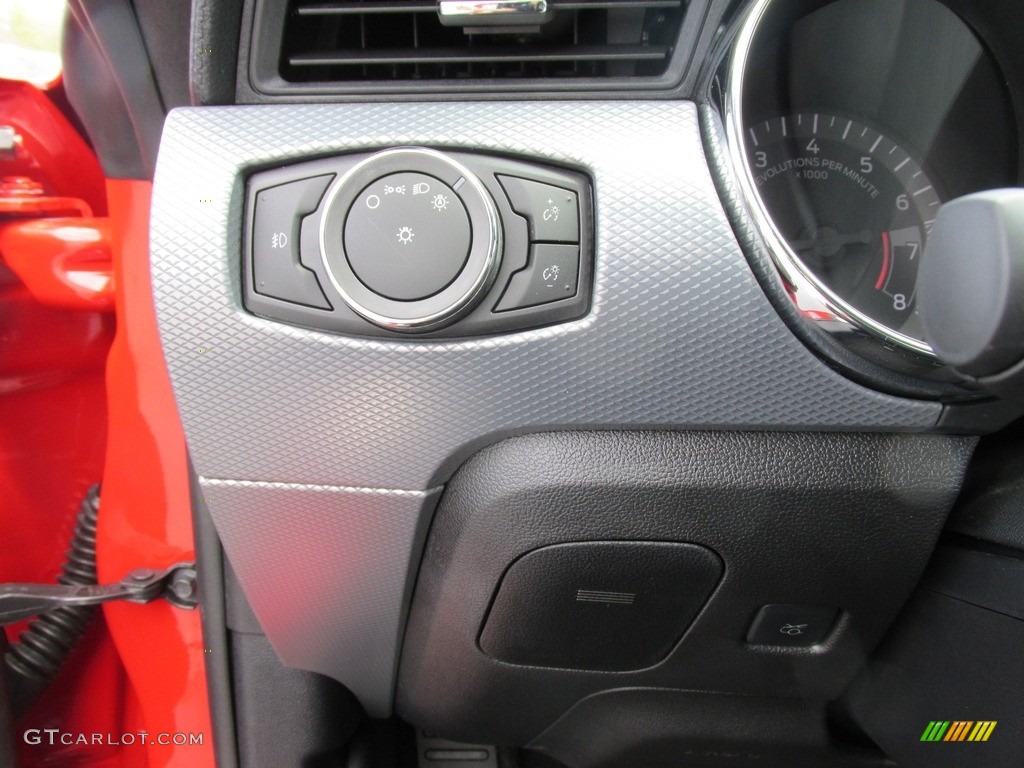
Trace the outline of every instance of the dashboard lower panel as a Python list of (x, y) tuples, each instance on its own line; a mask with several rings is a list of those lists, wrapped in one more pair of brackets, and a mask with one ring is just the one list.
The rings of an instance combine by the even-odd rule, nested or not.
[[(975, 439), (932, 435), (670, 432), (566, 432), (517, 437), (482, 450), (455, 474), (440, 501), (423, 555), (399, 669), (396, 709), (404, 719), (432, 732), (472, 743), (531, 743), (582, 699), (604, 692), (630, 688), (662, 688), (823, 702), (837, 698), (861, 668), (918, 581), (958, 490)], [(617, 623), (626, 611), (640, 624), (667, 594), (681, 593), (703, 603), (707, 581), (694, 571), (664, 591), (649, 573), (669, 541), (701, 546), (721, 559), (722, 576), (690, 627), (679, 627), (666, 657), (635, 664), (601, 664), (594, 654), (603, 644), (620, 659), (635, 652), (639, 642)], [(532, 558), (569, 546), (608, 547), (611, 542), (647, 542), (652, 551), (632, 555), (629, 569), (577, 567), (572, 575), (550, 565), (529, 584), (532, 600), (520, 599), (519, 623), (512, 638), (530, 654), (497, 653), (492, 624), (512, 580)], [(778, 643), (747, 634), (764, 606), (779, 603), (827, 609), (837, 618), (819, 641), (804, 647), (787, 645), (793, 625), (777, 627)], [(579, 589), (611, 596), (598, 616), (572, 596)], [(561, 623), (569, 618), (584, 629), (591, 647), (576, 647)], [(541, 625), (528, 626), (538, 612), (550, 617)], [(687, 717), (680, 717), (674, 732), (685, 732)], [(546, 606), (559, 601), (560, 621)], [(684, 608), (664, 612), (682, 619)]]

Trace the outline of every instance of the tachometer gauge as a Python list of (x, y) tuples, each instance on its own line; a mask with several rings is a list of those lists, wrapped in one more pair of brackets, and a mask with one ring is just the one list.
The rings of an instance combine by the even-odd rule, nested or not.
[(857, 121), (832, 114), (810, 112), (777, 117), (747, 126), (746, 147), (753, 182), (777, 229), (809, 274), (842, 300), (889, 333), (920, 341), (924, 340), (915, 307), (917, 273), (927, 236), (941, 202), (939, 192), (913, 155), (889, 136)]

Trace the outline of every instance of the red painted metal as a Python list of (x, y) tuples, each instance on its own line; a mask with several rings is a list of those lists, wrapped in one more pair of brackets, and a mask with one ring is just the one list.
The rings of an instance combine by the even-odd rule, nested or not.
[[(80, 217), (107, 211), (99, 168), (86, 145), (44, 95), (26, 84), (0, 81), (0, 125), (15, 126), (18, 136), (14, 151), (0, 151), (0, 282), (0, 497), (0, 581), (53, 583), (63, 562), (80, 502), (88, 488), (102, 478), (107, 426), (104, 368), (114, 333), (114, 317), (99, 304), (83, 304), (79, 296), (76, 310), (41, 303), (18, 275), (19, 271), (37, 277), (32, 290), (53, 266), (72, 268), (92, 259), (79, 243), (74, 251), (38, 247), (16, 235), (34, 223), (29, 218), (56, 215)], [(88, 733), (111, 728), (120, 721), (122, 667), (102, 621), (96, 623), (51, 688), (18, 725), (18, 735), (33, 727)], [(48, 764), (53, 750), (21, 743), (21, 765), (25, 768)], [(95, 235), (101, 223), (76, 217), (72, 226), (89, 225)], [(6, 628), (10, 639), (15, 640), (25, 624)]]
[(48, 219), (14, 222), (0, 228), (0, 251), (6, 264), (12, 269), (36, 301), (46, 306), (101, 311), (114, 311), (113, 272), (110, 244), (109, 225), (106, 219), (83, 218), (79, 219)]
[[(118, 328), (107, 362), (108, 437), (97, 545), (100, 582), (116, 581), (136, 567), (159, 568), (194, 558), (187, 467), (184, 439), (160, 346), (150, 288), (148, 261), (148, 210), (151, 185), (147, 182), (109, 181), (109, 200)], [(198, 612), (187, 612), (160, 601), (147, 605), (111, 604), (103, 608), (104, 617), (44, 697), (19, 729), (58, 727), (64, 732), (112, 734), (116, 743), (125, 734), (136, 734), (134, 744), (41, 744), (20, 746), (24, 766), (77, 765), (89, 768), (153, 768), (157, 766), (204, 768), (215, 766), (205, 680), (205, 654), (226, 651), (204, 647)], [(159, 744), (160, 734), (185, 734), (185, 739), (202, 738), (202, 744)], [(46, 550), (67, 544), (69, 529), (48, 540)]]
[[(108, 742), (107, 734), (112, 734), (115, 740), (124, 732), (125, 684), (124, 669), (100, 614), (92, 623), (69, 660), (62, 668), (57, 677), (16, 730), (19, 741), (19, 767), (24, 768), (49, 768), (53, 766), (75, 766), (79, 768), (126, 768), (146, 765), (124, 747), (101, 743), (79, 744), (62, 744), (61, 740), (67, 741), (78, 740), (82, 734), (91, 742), (95, 733)], [(35, 732), (45, 729), (60, 729), (51, 745), (49, 734)], [(30, 739), (38, 737), (40, 743), (27, 743), (26, 736)]]
[[(0, 197), (0, 217), (7, 219), (12, 218), (23, 218), (57, 216), (63, 217), (72, 216), (79, 216), (86, 217), (91, 216), (91, 208), (78, 198), (45, 196), (36, 198), (24, 197)], [(0, 180), (0, 187), (2, 187), (2, 180)]]
[[(111, 181), (106, 189), (93, 153), (43, 93), (26, 84), (0, 80), (0, 125), (13, 125), (18, 135), (14, 151), (0, 151), (0, 490), (0, 581), (54, 582), (64, 557), (78, 507), (88, 487), (103, 478), (97, 549), (100, 581), (116, 581), (137, 566), (159, 567), (194, 557), (184, 442), (157, 333), (148, 272), (149, 182)], [(198, 615), (160, 601), (147, 605), (116, 604), (105, 607), (51, 687), (16, 727), (22, 768), (60, 765), (90, 768), (214, 767), (205, 680), (205, 656), (226, 650), (204, 648)], [(75, 742), (26, 744), (23, 735), (28, 728), (57, 728)], [(201, 737), (202, 744), (159, 744), (161, 734)], [(39, 216), (75, 216), (64, 221), (42, 221)], [(106, 215), (110, 199), (109, 222), (89, 217)], [(7, 629), (13, 640), (22, 626)]]
[[(148, 226), (151, 183), (110, 180), (108, 184), (116, 281), (118, 330), (109, 359), (107, 377), (110, 426), (99, 527), (99, 573), (102, 580), (114, 580), (140, 565), (157, 568), (194, 558), (187, 462), (184, 438), (162, 352), (151, 293), (148, 254)], [(148, 605), (110, 604), (104, 607), (107, 623), (127, 673), (131, 694), (138, 707), (125, 708), (125, 725), (155, 732), (202, 734), (203, 745), (146, 746), (147, 766), (213, 767), (214, 761), (205, 678), (206, 653), (227, 653), (224, 648), (204, 648), (198, 612), (187, 612), (160, 601)]]
[[(53, 216), (77, 216), (88, 217), (92, 215), (92, 208), (81, 199), (73, 197), (58, 197), (47, 195), (42, 183), (30, 177), (24, 176), (3, 176), (0, 180), (0, 219)], [(11, 165), (10, 158), (7, 165)]]
[(0, 176), (27, 177), (40, 185), (46, 196), (82, 199), (92, 211), (86, 215), (104, 216), (106, 212), (104, 177), (93, 152), (44, 92), (27, 83), (0, 79), (0, 125), (14, 127), (17, 137), (14, 152), (0, 153)]

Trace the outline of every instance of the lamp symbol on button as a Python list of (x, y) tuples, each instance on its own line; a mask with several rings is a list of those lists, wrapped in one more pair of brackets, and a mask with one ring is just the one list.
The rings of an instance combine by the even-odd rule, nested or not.
[(406, 245), (410, 243), (415, 236), (411, 228), (406, 226), (404, 226), (399, 228), (396, 236), (400, 244)]
[(553, 200), (549, 199), (547, 202), (549, 207), (544, 210), (542, 216), (545, 221), (557, 222), (560, 212), (559, 206), (553, 204)]
[(548, 288), (554, 287), (554, 283), (558, 280), (561, 271), (558, 265), (552, 265), (545, 268), (542, 272), (542, 277)]
[(444, 211), (448, 205), (448, 200), (446, 196), (442, 194), (436, 194), (431, 201), (434, 209), (439, 212)]

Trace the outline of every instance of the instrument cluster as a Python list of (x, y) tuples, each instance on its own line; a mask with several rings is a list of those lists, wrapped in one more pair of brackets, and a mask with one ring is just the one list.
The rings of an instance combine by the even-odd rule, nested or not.
[(943, 203), (973, 192), (1017, 185), (1022, 181), (1019, 142), (1020, 48), (1012, 3), (971, 4), (933, 0), (837, 0), (833, 2), (757, 0), (743, 14), (715, 79), (731, 166), (744, 208), (767, 250), (788, 295), (805, 321), (878, 360), (901, 358), (902, 369), (939, 379), (943, 375), (924, 334), (917, 310), (918, 272), (938, 209)]

